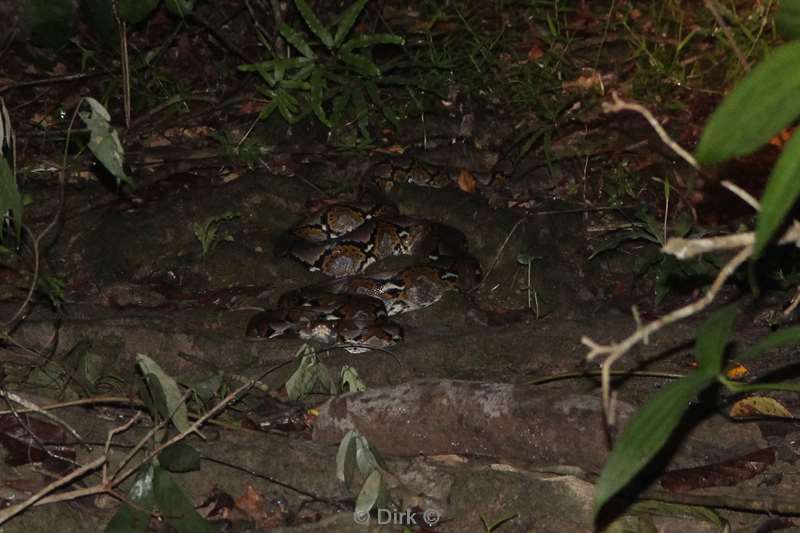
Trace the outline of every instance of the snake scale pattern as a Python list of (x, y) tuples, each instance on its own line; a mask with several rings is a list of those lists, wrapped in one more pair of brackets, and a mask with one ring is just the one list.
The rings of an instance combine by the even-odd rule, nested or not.
[[(328, 282), (285, 293), (280, 298), (276, 308), (260, 312), (251, 318), (246, 331), (247, 337), (262, 338), (295, 337), (325, 345), (340, 344), (353, 354), (393, 345), (403, 338), (403, 330), (389, 317), (425, 308), (437, 302), (449, 291), (468, 291), (477, 285), (481, 277), (480, 263), (468, 253), (466, 236), (457, 229), (437, 222), (402, 215), (394, 205), (385, 201), (329, 203), (293, 226), (276, 248), (276, 255), (298, 261), (311, 271), (321, 272), (334, 279)], [(394, 168), (391, 179), (420, 184), (423, 177), (434, 179), (436, 187), (450, 178), (437, 173), (427, 166), (422, 169), (412, 165)], [(420, 258), (420, 263), (402, 268), (380, 271), (379, 265), (367, 271), (369, 267), (391, 256), (412, 256)], [(375, 179), (387, 179), (385, 171)]]

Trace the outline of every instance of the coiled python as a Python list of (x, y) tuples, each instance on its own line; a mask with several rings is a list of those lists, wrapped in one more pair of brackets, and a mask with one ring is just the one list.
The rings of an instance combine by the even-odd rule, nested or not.
[[(291, 336), (324, 344), (344, 344), (349, 352), (358, 353), (391, 345), (403, 339), (402, 327), (388, 319), (392, 316), (424, 308), (437, 302), (449, 291), (469, 291), (480, 281), (481, 271), (478, 261), (468, 253), (466, 236), (457, 229), (437, 222), (404, 216), (390, 202), (371, 202), (327, 204), (290, 229), (287, 236), (276, 246), (276, 255), (293, 259), (312, 271), (319, 271), (335, 279), (329, 282), (292, 291), (281, 296), (277, 308), (260, 312), (251, 318), (246, 331), (248, 337), (272, 338)], [(398, 269), (365, 273), (370, 266), (386, 258), (400, 255), (420, 257), (422, 263)]]

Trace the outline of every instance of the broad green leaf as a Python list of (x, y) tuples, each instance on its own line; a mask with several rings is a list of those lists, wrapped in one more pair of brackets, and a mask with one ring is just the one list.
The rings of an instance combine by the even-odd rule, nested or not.
[(369, 77), (381, 77), (381, 72), (378, 66), (370, 60), (364, 56), (350, 53), (339, 53), (339, 59), (351, 66), (358, 72), (363, 75)]
[(595, 486), (594, 513), (595, 517), (606, 503), (623, 488), (641, 471), (663, 446), (680, 421), (692, 400), (715, 380), (714, 376), (697, 371), (669, 385), (653, 396), (629, 421), (609, 456), (606, 464)]
[(137, 363), (147, 381), (148, 386), (152, 392), (159, 391), (163, 396), (164, 404), (159, 404), (157, 395), (153, 395), (157, 403), (156, 407), (163, 417), (171, 420), (179, 432), (187, 431), (190, 427), (186, 405), (182, 400), (182, 395), (177, 383), (171, 376), (167, 375), (155, 361), (143, 354), (138, 354), (136, 358)]
[(182, 18), (189, 14), (193, 10), (194, 4), (194, 0), (165, 0), (165, 6), (169, 12), (173, 13), (172, 14)]
[[(71, 0), (27, 0), (24, 4), (24, 18), (25, 26), (30, 34), (31, 42), (36, 45), (52, 48), (59, 48), (67, 43), (73, 34), (76, 20), (76, 3)], [(1, 24), (9, 31), (11, 30), (10, 21), (6, 20)]]
[(138, 472), (135, 479), (128, 492), (128, 496), (131, 502), (136, 503), (136, 508), (124, 502), (105, 529), (105, 533), (144, 533), (148, 531), (151, 518), (150, 511), (154, 508), (155, 498), (153, 490), (154, 468), (152, 464), (144, 465)]
[(793, 135), (785, 145), (772, 171), (761, 199), (761, 207), (756, 224), (756, 235), (754, 247), (754, 258), (759, 257), (770, 240), (781, 225), (786, 216), (792, 208), (800, 194), (800, 135)]
[(333, 38), (327, 28), (322, 23), (305, 0), (294, 0), (295, 5), (308, 26), (311, 30), (323, 43), (328, 49), (331, 49), (333, 45)]
[(279, 32), (284, 39), (308, 59), (315, 59), (316, 57), (310, 46), (300, 34), (291, 27), (282, 22), (279, 26)]
[(132, 185), (133, 181), (125, 173), (123, 167), (123, 160), (124, 152), (117, 133), (110, 125), (110, 116), (106, 109), (95, 98), (87, 97), (83, 99), (91, 106), (91, 113), (80, 112), (80, 117), (90, 131), (89, 148), (102, 165), (117, 179), (118, 184), (123, 182)]
[(117, 4), (118, 14), (122, 20), (133, 25), (138, 24), (146, 19), (154, 9), (158, 6), (159, 0), (117, 0)]
[(348, 7), (342, 15), (336, 30), (333, 47), (339, 46), (341, 44), (352, 28), (361, 12), (369, 0), (357, 0)]
[(23, 202), (22, 197), (17, 186), (16, 180), (11, 168), (5, 158), (0, 153), (0, 222), (7, 217), (13, 222), (17, 243), (20, 241), (23, 215)]
[(370, 34), (372, 35), (367, 35), (356, 37), (346, 42), (340, 49), (341, 52), (348, 52), (358, 48), (368, 47), (380, 44), (386, 44), (403, 45), (405, 41), (402, 37), (390, 34)]
[(800, 42), (792, 42), (776, 49), (751, 71), (742, 81), (738, 83), (713, 114), (703, 133), (695, 154), (699, 163), (709, 165), (753, 152), (765, 143), (782, 129), (790, 125), (800, 114), (800, 63)]
[(367, 438), (360, 434), (357, 434), (355, 439), (356, 447), (355, 461), (361, 475), (365, 478), (372, 473), (375, 469), (385, 468), (384, 462), (377, 449), (374, 448)]
[(362, 381), (356, 369), (350, 366), (346, 365), (342, 367), (340, 375), (341, 388), (342, 392), (354, 392), (365, 391), (367, 388), (366, 384)]
[(737, 310), (735, 306), (728, 306), (715, 312), (702, 323), (698, 330), (694, 350), (695, 356), (699, 362), (698, 371), (710, 377), (714, 377), (721, 372), (724, 353), (732, 332)]
[(342, 439), (338, 448), (336, 458), (336, 465), (337, 479), (345, 484), (349, 487), (352, 483), (356, 457), (356, 438), (360, 435), (355, 431), (350, 429)]
[(159, 464), (166, 470), (179, 473), (200, 470), (201, 457), (198, 451), (193, 447), (184, 441), (180, 441), (162, 450), (158, 457)]
[(316, 390), (319, 385), (323, 386), (326, 392), (331, 390), (330, 385), (330, 377), (327, 368), (320, 362), (315, 354), (303, 356), (297, 369), (287, 381), (285, 385), (287, 392), (288, 398), (293, 401), (298, 399)]
[(387, 501), (387, 492), (383, 477), (379, 470), (375, 470), (367, 477), (357, 498), (354, 513), (361, 515), (366, 514), (375, 509), (380, 509), (384, 508), (384, 502)]
[(736, 357), (737, 360), (742, 361), (783, 346), (796, 345), (800, 344), (800, 326), (793, 326), (773, 332), (761, 339), (752, 346)]
[(785, 39), (797, 39), (800, 35), (800, 0), (782, 0), (779, 5), (775, 18), (775, 22), (778, 30)]
[(193, 503), (165, 469), (158, 467), (154, 467), (154, 478), (153, 485), (156, 505), (163, 515), (166, 522), (179, 533), (217, 533), (217, 528), (198, 514)]

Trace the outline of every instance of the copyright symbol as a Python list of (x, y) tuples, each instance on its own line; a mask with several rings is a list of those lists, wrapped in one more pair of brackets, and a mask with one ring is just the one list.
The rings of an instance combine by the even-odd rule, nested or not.
[(365, 525), (369, 523), (370, 516), (368, 512), (362, 511), (355, 511), (353, 514), (353, 519), (355, 523), (361, 525)]
[(440, 515), (438, 511), (431, 509), (424, 511), (423, 516), (423, 521), (429, 526), (433, 526), (438, 523), (440, 519)]

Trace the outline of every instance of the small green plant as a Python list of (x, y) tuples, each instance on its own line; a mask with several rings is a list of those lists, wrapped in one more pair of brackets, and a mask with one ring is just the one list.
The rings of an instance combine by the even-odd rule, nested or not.
[(192, 225), (193, 232), (201, 245), (203, 258), (209, 257), (220, 241), (232, 241), (233, 237), (227, 233), (221, 233), (221, 224), (239, 217), (240, 215), (230, 211), (221, 215), (208, 218), (202, 223), (194, 222)]
[[(687, 261), (679, 261), (674, 256), (662, 254), (660, 250), (666, 242), (665, 225), (646, 210), (642, 209), (634, 214), (634, 219), (629, 228), (619, 230), (607, 240), (599, 245), (597, 249), (588, 259), (591, 260), (603, 253), (619, 249), (622, 244), (629, 241), (638, 241), (653, 244), (645, 250), (637, 254), (634, 270), (637, 276), (652, 275), (654, 280), (654, 298), (657, 306), (675, 286), (686, 286), (693, 287), (704, 283), (720, 268), (713, 256), (701, 257)], [(672, 233), (675, 237), (699, 236), (694, 230), (691, 218), (687, 213), (680, 213), (676, 218)]]
[(368, 129), (374, 109), (380, 109), (388, 120), (396, 121), (396, 113), (382, 100), (379, 87), (385, 74), (393, 68), (393, 63), (380, 66), (372, 59), (372, 49), (377, 45), (404, 45), (404, 38), (389, 34), (349, 35), (368, 0), (357, 0), (341, 14), (335, 27), (326, 27), (304, 0), (294, 0), (294, 4), (316, 41), (312, 42), (297, 30), (283, 22), (278, 29), (281, 36), (300, 56), (294, 57), (273, 55), (263, 62), (239, 66), (241, 70), (258, 73), (267, 86), (258, 89), (269, 101), (260, 114), (260, 119), (267, 119), (276, 109), (287, 122), (295, 123), (305, 118), (311, 113), (337, 136), (347, 124), (356, 123), (360, 137), (355, 144), (369, 143), (371, 139)]
[(247, 137), (238, 142), (231, 138), (227, 132), (212, 132), (210, 137), (220, 143), (224, 155), (232, 161), (246, 165), (250, 169), (254, 169), (262, 156), (262, 149), (263, 143), (252, 136)]
[(385, 510), (390, 501), (389, 491), (384, 478), (386, 466), (381, 456), (365, 437), (355, 430), (351, 430), (343, 437), (338, 450), (336, 460), (337, 478), (349, 488), (353, 487), (359, 478), (362, 481), (355, 507), (354, 516), (357, 523), (367, 523), (369, 514), (373, 511)]

